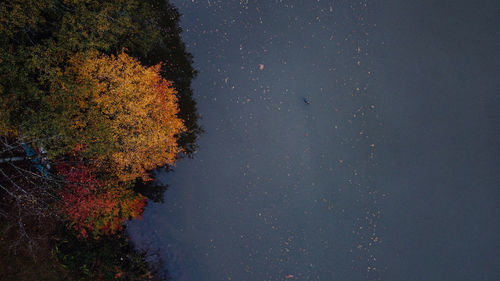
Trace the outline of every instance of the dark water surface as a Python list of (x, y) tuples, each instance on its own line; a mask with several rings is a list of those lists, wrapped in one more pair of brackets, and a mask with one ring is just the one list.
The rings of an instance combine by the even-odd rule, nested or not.
[(500, 170), (500, 97), (499, 93), (500, 5), (498, 1), (388, 1), (176, 0), (175, 4), (182, 14), (183, 37), (194, 57), (199, 74), (193, 86), (205, 131), (193, 160), (181, 160), (173, 173), (159, 175), (171, 187), (165, 194), (165, 204), (149, 204), (143, 220), (130, 223), (128, 228), (137, 245), (161, 249), (174, 280), (326, 280), (500, 280)]

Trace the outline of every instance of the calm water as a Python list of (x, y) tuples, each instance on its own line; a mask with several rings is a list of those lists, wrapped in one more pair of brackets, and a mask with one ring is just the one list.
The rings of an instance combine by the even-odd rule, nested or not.
[(129, 223), (129, 231), (139, 246), (161, 249), (174, 280), (459, 280), (500, 280), (500, 244), (497, 239), (500, 228), (500, 133), (499, 58), (500, 40), (499, 27), (500, 4), (496, 1), (311, 1), (268, 0), (264, 1), (176, 0), (175, 4), (182, 14), (183, 37), (194, 57), (199, 74), (193, 85), (205, 131), (194, 159), (181, 159), (174, 172), (159, 175), (169, 185), (164, 204), (149, 204), (142, 221)]

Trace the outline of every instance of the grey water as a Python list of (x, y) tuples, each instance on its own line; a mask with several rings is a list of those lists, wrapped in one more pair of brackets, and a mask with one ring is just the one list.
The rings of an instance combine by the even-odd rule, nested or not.
[(193, 159), (180, 159), (173, 172), (160, 174), (158, 179), (170, 185), (163, 204), (150, 203), (142, 220), (130, 222), (127, 229), (138, 246), (160, 249), (173, 280), (327, 280), (500, 280), (500, 219), (500, 97), (499, 93), (500, 5), (499, 1), (346, 1), (172, 0), (182, 14), (183, 38), (199, 72), (193, 87), (204, 132), (199, 141), (199, 148)]

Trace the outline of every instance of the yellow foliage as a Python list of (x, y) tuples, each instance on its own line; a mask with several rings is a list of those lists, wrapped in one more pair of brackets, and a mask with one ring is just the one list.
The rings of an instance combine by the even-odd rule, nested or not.
[(93, 51), (79, 54), (71, 59), (69, 71), (75, 78), (79, 89), (73, 100), (80, 110), (73, 117), (73, 128), (84, 132), (82, 136), (84, 143), (90, 147), (94, 145), (105, 147), (95, 157), (110, 163), (120, 181), (126, 181), (141, 177), (145, 180), (150, 179), (146, 171), (167, 164), (174, 164), (175, 157), (181, 150), (177, 144), (177, 137), (185, 128), (181, 119), (177, 117), (178, 109), (176, 93), (170, 82), (163, 79), (160, 74), (160, 64), (150, 67), (144, 67), (139, 62), (122, 51), (119, 55), (109, 57)]

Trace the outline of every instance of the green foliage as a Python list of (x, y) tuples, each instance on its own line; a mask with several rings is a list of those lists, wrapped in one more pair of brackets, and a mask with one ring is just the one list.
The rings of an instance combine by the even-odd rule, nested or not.
[[(77, 276), (67, 277), (72, 280), (151, 280), (155, 278), (145, 260), (145, 253), (136, 253), (122, 234), (115, 236), (126, 219), (139, 216), (144, 206), (144, 198), (129, 186), (137, 177), (147, 186), (149, 172), (160, 165), (172, 164), (181, 150), (190, 155), (196, 148), (196, 140), (202, 129), (197, 125), (196, 104), (192, 98), (191, 82), (196, 73), (192, 66), (192, 59), (180, 38), (179, 15), (176, 9), (165, 0), (12, 0), (0, 2), (0, 135), (16, 138), (17, 143), (30, 143), (34, 147), (44, 147), (50, 162), (68, 160), (95, 165), (99, 172), (95, 179), (99, 184), (75, 181), (57, 185), (59, 198), (43, 201), (45, 210), (60, 210), (47, 220), (58, 224), (55, 214), (60, 214), (75, 227), (82, 220), (79, 230), (96, 231), (98, 239), (79, 240), (72, 231), (54, 236), (57, 242), (54, 252), (65, 269), (47, 255), (50, 233), (45, 233), (45, 251), (40, 256), (46, 259), (54, 272), (65, 272), (58, 277), (64, 278), (73, 271)], [(21, 181), (10, 181), (12, 174), (7, 173), (5, 181), (13, 182), (21, 190), (47, 191), (38, 187), (38, 181), (30, 181), (33, 186), (25, 186), (28, 176)], [(155, 200), (160, 200), (164, 187), (156, 192), (139, 185), (137, 189)], [(12, 197), (10, 202), (16, 202), (16, 208), (2, 208), (2, 212), (15, 214), (14, 210), (22, 210), (27, 202)], [(35, 193), (30, 199), (34, 206), (40, 206), (40, 196)], [(33, 224), (40, 224), (39, 215), (32, 212)], [(30, 161), (24, 161), (23, 165), (30, 167)], [(10, 239), (0, 246), (8, 246)], [(61, 199), (59, 206), (53, 202)], [(121, 53), (125, 47), (128, 54)]]
[(195, 74), (192, 65), (191, 55), (187, 53), (179, 35), (178, 19), (179, 15), (175, 8), (166, 2), (153, 0), (110, 0), (104, 1), (82, 0), (31, 1), (27, 0), (18, 0), (0, 4), (0, 133), (13, 132), (24, 138), (34, 140), (44, 140), (40, 144), (48, 149), (50, 158), (61, 155), (71, 150), (75, 143), (67, 138), (71, 133), (66, 125), (71, 106), (67, 101), (67, 92), (79, 90), (67, 74), (68, 61), (78, 53), (95, 50), (108, 55), (117, 54), (124, 48), (129, 49), (129, 54), (137, 58), (148, 67), (163, 61), (162, 71), (163, 77), (173, 81), (178, 95), (180, 108), (179, 117), (185, 120), (187, 130), (181, 134), (181, 146), (186, 147), (188, 153), (194, 150), (197, 136), (201, 131), (197, 124), (197, 117), (190, 87), (191, 80)]

